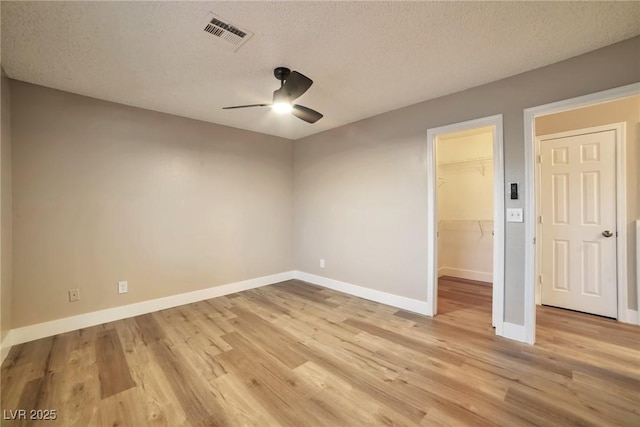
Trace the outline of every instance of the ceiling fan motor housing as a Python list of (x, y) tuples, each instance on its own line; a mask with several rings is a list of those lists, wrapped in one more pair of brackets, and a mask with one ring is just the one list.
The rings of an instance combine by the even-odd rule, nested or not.
[(291, 71), (289, 68), (283, 67), (278, 67), (274, 69), (274, 77), (282, 82), (287, 79), (288, 76), (290, 75)]

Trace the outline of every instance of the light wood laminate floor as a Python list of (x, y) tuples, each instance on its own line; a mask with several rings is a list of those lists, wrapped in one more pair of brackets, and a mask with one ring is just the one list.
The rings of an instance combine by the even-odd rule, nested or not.
[(93, 327), (15, 346), (2, 366), (2, 399), (3, 419), (16, 409), (56, 409), (56, 421), (2, 421), (2, 426), (203, 426), (226, 425), (272, 426), (461, 425), (479, 426), (574, 425), (640, 425), (640, 328), (597, 317), (546, 307), (538, 308), (537, 345), (531, 346), (496, 337), (490, 324), (492, 290), (487, 285), (443, 279), (439, 287), (439, 316), (429, 318), (296, 281), (283, 283)]

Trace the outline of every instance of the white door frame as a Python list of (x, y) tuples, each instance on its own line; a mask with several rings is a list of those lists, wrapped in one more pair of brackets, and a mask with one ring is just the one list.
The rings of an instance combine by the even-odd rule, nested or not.
[[(540, 144), (541, 140), (552, 138), (561, 138), (581, 135), (588, 133), (594, 133), (612, 130), (615, 132), (615, 152), (616, 172), (615, 176), (616, 196), (616, 277), (617, 299), (617, 320), (625, 322), (627, 318), (626, 314), (627, 308), (627, 243), (626, 218), (626, 122), (621, 122), (545, 135), (537, 136), (535, 141), (536, 159), (540, 154)], [(535, 167), (536, 200), (536, 210), (535, 219), (541, 214), (541, 210), (539, 192), (541, 180), (540, 167)], [(541, 274), (540, 249), (541, 245), (537, 245), (536, 257), (538, 257), (535, 266), (536, 271), (535, 278)], [(536, 287), (536, 305), (541, 304), (541, 287), (538, 280)], [(536, 242), (541, 242), (541, 227), (536, 220)]]
[[(524, 315), (525, 341), (532, 345), (535, 341), (536, 305), (535, 301), (536, 297), (537, 257), (535, 242), (538, 229), (536, 218), (536, 154), (535, 118), (561, 112), (594, 105), (640, 94), (640, 83), (633, 84), (565, 100), (525, 109), (524, 114), (525, 172), (525, 266)], [(620, 214), (623, 219), (626, 215), (626, 210), (620, 208), (620, 203), (625, 203), (626, 195), (620, 185), (617, 185), (617, 223), (619, 236), (617, 246), (619, 255), (624, 255), (618, 257), (618, 278), (624, 277), (624, 281), (626, 286), (626, 265), (620, 274), (620, 261), (626, 262), (626, 224), (624, 220), (620, 221)], [(621, 156), (617, 155), (616, 160), (618, 172), (626, 170)], [(626, 320), (627, 306), (623, 310), (619, 310), (619, 321)], [(627, 298), (626, 287), (623, 298)], [(624, 244), (621, 250), (622, 240)]]
[(494, 210), (493, 273), (492, 322), (495, 327), (497, 335), (503, 336), (504, 310), (504, 255), (505, 239), (504, 209), (505, 199), (503, 143), (503, 115), (499, 114), (493, 116), (427, 129), (427, 195), (428, 199), (427, 222), (428, 237), (427, 242), (427, 280), (428, 304), (432, 317), (437, 313), (437, 225), (437, 221), (436, 144), (437, 137), (441, 135), (483, 127), (492, 126), (494, 130), (493, 135), (493, 149), (494, 193), (493, 200)]

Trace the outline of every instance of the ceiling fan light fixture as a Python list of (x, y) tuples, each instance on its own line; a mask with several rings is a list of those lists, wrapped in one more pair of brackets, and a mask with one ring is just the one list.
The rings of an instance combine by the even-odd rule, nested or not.
[(313, 83), (311, 79), (296, 71), (291, 71), (287, 68), (283, 67), (278, 67), (274, 69), (274, 75), (280, 82), (280, 87), (273, 92), (273, 102), (270, 104), (257, 104), (223, 107), (223, 109), (235, 109), (255, 107), (265, 107), (269, 106), (278, 114), (290, 114), (299, 119), (309, 123), (315, 123), (324, 116), (321, 113), (304, 106), (292, 102), (305, 93)]
[(274, 111), (279, 114), (287, 114), (292, 112), (293, 107), (291, 103), (287, 102), (275, 102), (272, 106), (273, 111)]

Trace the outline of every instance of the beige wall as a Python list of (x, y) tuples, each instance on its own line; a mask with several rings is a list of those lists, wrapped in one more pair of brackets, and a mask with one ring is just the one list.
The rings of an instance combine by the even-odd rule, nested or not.
[[(295, 248), (297, 269), (393, 294), (423, 300), (427, 298), (427, 204), (426, 129), (497, 114), (503, 113), (505, 146), (505, 182), (524, 182), (524, 109), (531, 107), (633, 83), (640, 79), (640, 38), (636, 37), (602, 49), (520, 75), (393, 111), (299, 140), (295, 145)], [(506, 223), (505, 321), (520, 325), (524, 324), (524, 223)], [(525, 194), (518, 200), (505, 199), (505, 208), (524, 207)], [(326, 258), (326, 269), (319, 269), (319, 258)]]
[[(438, 220), (485, 220), (493, 218), (493, 133), (490, 128), (488, 131), (471, 135), (438, 137), (437, 148), (438, 177), (445, 180), (438, 183)], [(475, 159), (489, 159), (488, 161), (473, 163), (459, 163)]]
[[(291, 141), (283, 139), (116, 104), (11, 80), (12, 107), (14, 248), (13, 328), (78, 314), (293, 270), (292, 237), (293, 149)], [(67, 290), (79, 287), (81, 301), (68, 303)], [(121, 295), (116, 292), (118, 280), (129, 280), (129, 293)]]
[(636, 268), (636, 239), (635, 220), (640, 218), (639, 178), (638, 169), (640, 165), (640, 95), (611, 102), (541, 117), (536, 119), (536, 135), (543, 135), (621, 122), (626, 122), (626, 132), (627, 210), (626, 214), (627, 234), (627, 256), (628, 304), (630, 309), (637, 309)]
[(0, 161), (0, 278), (0, 343), (4, 340), (12, 326), (11, 318), (12, 308), (12, 226), (11, 222), (12, 214), (11, 175), (11, 126), (9, 81), (4, 75), (1, 79), (0, 98), (1, 98)]

